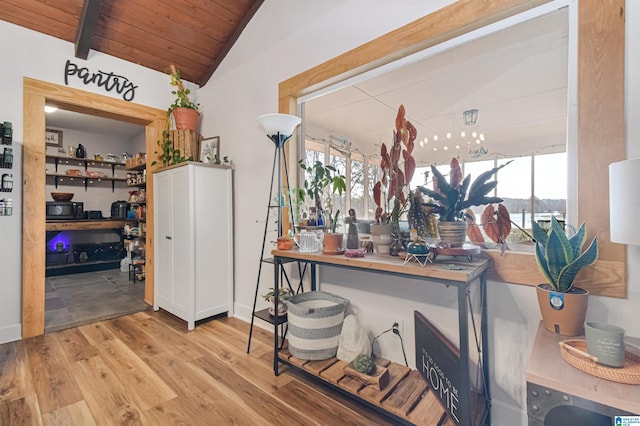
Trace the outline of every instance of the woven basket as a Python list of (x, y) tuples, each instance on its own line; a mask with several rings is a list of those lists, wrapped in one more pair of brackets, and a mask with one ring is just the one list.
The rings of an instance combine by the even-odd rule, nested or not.
[(561, 356), (567, 363), (580, 370), (594, 376), (616, 382), (635, 385), (640, 384), (640, 356), (626, 350), (625, 359), (625, 365), (621, 368), (614, 368), (605, 366), (597, 363), (596, 358), (587, 353), (586, 341), (582, 339), (569, 339), (559, 343)]
[(297, 358), (305, 360), (322, 360), (331, 358), (336, 356), (338, 345), (346, 308), (349, 303), (348, 300), (325, 292), (317, 291), (298, 294), (286, 301), (288, 313), (288, 344), (290, 353)]

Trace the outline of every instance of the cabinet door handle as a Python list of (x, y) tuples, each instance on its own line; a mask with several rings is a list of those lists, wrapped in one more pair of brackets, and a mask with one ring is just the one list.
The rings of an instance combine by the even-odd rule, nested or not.
[(164, 237), (168, 240), (172, 240), (172, 237), (170, 236), (166, 236)]

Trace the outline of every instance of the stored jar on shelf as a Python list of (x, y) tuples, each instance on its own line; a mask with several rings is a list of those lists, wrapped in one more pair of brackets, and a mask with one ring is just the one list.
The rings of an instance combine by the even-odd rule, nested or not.
[(0, 183), (2, 191), (8, 192), (12, 190), (13, 188), (13, 176), (10, 174), (3, 174), (1, 179), (1, 183)]

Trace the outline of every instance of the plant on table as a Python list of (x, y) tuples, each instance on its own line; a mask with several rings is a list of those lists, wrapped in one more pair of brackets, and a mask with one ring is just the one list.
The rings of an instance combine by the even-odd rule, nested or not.
[[(490, 203), (481, 214), (481, 224), (488, 238), (500, 246), (502, 252), (506, 251), (507, 245), (506, 239), (511, 233), (511, 223), (510, 215), (507, 209), (503, 204), (498, 204), (496, 208)], [(485, 245), (485, 241), (479, 226), (476, 222), (476, 218), (474, 213), (471, 209), (467, 209), (464, 216), (467, 223), (467, 235), (470, 241), (481, 245)]]
[(583, 222), (576, 234), (569, 239), (563, 228), (553, 216), (550, 229), (546, 233), (536, 222), (532, 222), (533, 230), (533, 235), (536, 242), (535, 253), (536, 261), (548, 284), (553, 291), (565, 293), (571, 291), (574, 286), (574, 280), (578, 272), (583, 268), (596, 262), (598, 255), (598, 249), (597, 238), (593, 239), (586, 251), (581, 251), (586, 241), (586, 226)]
[(358, 354), (352, 363), (352, 367), (357, 371), (364, 374), (369, 375), (373, 374), (375, 364), (374, 363), (371, 354)]
[(298, 196), (295, 198), (304, 200), (305, 196), (309, 196), (314, 202), (318, 212), (323, 212), (323, 196), (324, 198), (324, 211), (330, 232), (336, 233), (337, 221), (340, 211), (333, 212), (333, 204), (332, 197), (336, 192), (340, 196), (346, 192), (346, 177), (337, 172), (336, 168), (330, 165), (325, 165), (320, 161), (315, 161), (312, 165), (307, 166), (302, 159), (299, 164), (306, 174), (310, 174), (310, 179), (305, 179), (304, 185), (304, 189), (297, 190)]
[(462, 171), (459, 162), (456, 158), (452, 158), (450, 165), (449, 182), (435, 166), (431, 166), (434, 179), (434, 190), (421, 186), (417, 186), (421, 192), (437, 201), (437, 203), (425, 203), (424, 205), (432, 207), (439, 216), (439, 221), (463, 221), (466, 211), (469, 207), (503, 202), (502, 198), (487, 195), (498, 185), (496, 180), (489, 181), (489, 179), (510, 162), (496, 167), (479, 175), (471, 185), (471, 174), (462, 179)]
[(582, 333), (588, 305), (588, 291), (575, 286), (574, 279), (580, 270), (596, 262), (598, 255), (598, 246), (596, 237), (592, 240), (587, 249), (583, 251), (583, 247), (586, 241), (586, 228), (584, 222), (573, 237), (568, 238), (563, 228), (553, 216), (548, 233), (544, 231), (537, 223), (533, 222), (533, 235), (536, 241), (535, 255), (537, 264), (549, 284), (541, 284), (536, 287), (537, 298), (544, 325), (547, 330), (567, 336), (576, 336)]
[(408, 199), (411, 192), (409, 186), (415, 170), (416, 165), (412, 153), (417, 133), (415, 126), (407, 119), (404, 105), (400, 105), (396, 118), (391, 148), (389, 151), (385, 143), (381, 145), (381, 157), (380, 166), (383, 177), (373, 186), (373, 194), (376, 205), (375, 218), (377, 224), (389, 223), (393, 225), (393, 232), (399, 237), (399, 220), (402, 214), (406, 212)]
[[(502, 202), (503, 198), (487, 195), (497, 187), (497, 180), (490, 180), (502, 167), (506, 166), (509, 162), (480, 174), (472, 184), (470, 174), (463, 179), (461, 166), (458, 160), (454, 157), (450, 163), (449, 182), (435, 166), (431, 166), (433, 177), (433, 190), (422, 186), (418, 186), (419, 191), (438, 202), (427, 202), (422, 205), (431, 207), (433, 212), (439, 214), (439, 221), (438, 226), (441, 240), (449, 242), (453, 247), (462, 246), (467, 233), (466, 229), (465, 214), (470, 207)], [(444, 223), (447, 224), (458, 223), (455, 228), (446, 230)], [(444, 238), (448, 234), (455, 234), (456, 238), (449, 240)], [(453, 224), (446, 227), (451, 228)]]

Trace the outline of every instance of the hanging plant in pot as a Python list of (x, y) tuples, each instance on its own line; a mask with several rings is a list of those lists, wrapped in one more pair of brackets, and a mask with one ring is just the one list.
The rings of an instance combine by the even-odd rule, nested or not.
[(582, 268), (594, 264), (598, 256), (598, 239), (594, 238), (586, 250), (582, 251), (586, 238), (586, 227), (583, 222), (577, 233), (569, 239), (562, 227), (552, 216), (551, 227), (547, 233), (535, 222), (533, 222), (533, 235), (536, 241), (535, 255), (537, 263), (548, 284), (541, 284), (536, 287), (538, 301), (545, 328), (552, 332), (567, 336), (576, 336), (582, 334), (588, 303), (588, 291), (574, 286), (574, 280), (577, 274)]
[(177, 97), (167, 111), (168, 116), (172, 113), (177, 130), (189, 130), (196, 131), (199, 118), (199, 105), (189, 100), (190, 89), (185, 87), (181, 79), (180, 72), (176, 69), (175, 65), (171, 64), (168, 70), (171, 80), (171, 85), (177, 89), (170, 92)]
[(422, 205), (432, 208), (434, 213), (439, 214), (438, 229), (440, 240), (452, 247), (462, 247), (467, 234), (467, 223), (465, 219), (465, 211), (470, 207), (503, 202), (503, 198), (487, 196), (497, 185), (497, 180), (489, 181), (489, 179), (510, 162), (494, 168), (481, 174), (471, 184), (471, 174), (462, 179), (462, 170), (458, 160), (454, 157), (450, 163), (449, 182), (435, 166), (431, 166), (434, 190), (422, 186), (418, 186), (419, 191), (438, 202), (436, 203), (427, 202)]

